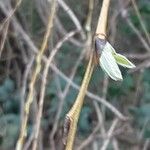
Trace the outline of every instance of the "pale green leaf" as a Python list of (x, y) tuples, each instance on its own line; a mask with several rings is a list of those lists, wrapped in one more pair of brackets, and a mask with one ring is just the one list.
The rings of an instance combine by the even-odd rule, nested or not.
[(103, 72), (107, 72), (105, 73), (109, 75), (107, 76), (110, 76), (112, 79), (117, 81), (118, 80), (122, 80), (122, 75), (118, 66), (115, 59), (112, 54), (112, 52), (110, 48), (109, 44), (105, 46), (102, 52), (100, 59), (99, 58), (101, 68), (105, 71)]
[(120, 54), (117, 54), (117, 53), (113, 55), (117, 63), (122, 66), (128, 68), (135, 68), (135, 65), (131, 62), (124, 56)]
[(114, 54), (116, 54), (116, 52), (114, 48), (113, 48), (109, 42), (106, 42), (105, 48), (104, 46), (105, 51), (110, 52)]

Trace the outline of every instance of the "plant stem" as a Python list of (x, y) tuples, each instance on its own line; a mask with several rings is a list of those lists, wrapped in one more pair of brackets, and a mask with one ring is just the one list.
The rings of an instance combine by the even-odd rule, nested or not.
[[(64, 125), (64, 136), (67, 136), (67, 138), (65, 142), (66, 146), (66, 150), (72, 150), (75, 137), (77, 126), (78, 121), (82, 106), (83, 106), (84, 99), (90, 80), (93, 72), (94, 66), (94, 64), (93, 57), (94, 59), (93, 50), (86, 70), (81, 86), (80, 90), (74, 104), (73, 105), (71, 109), (66, 116), (66, 119)], [(101, 39), (105, 39), (106, 31), (107, 18), (109, 5), (110, 4), (110, 0), (103, 0), (102, 8), (101, 10), (99, 19), (96, 32), (96, 36), (97, 36)]]
[(78, 120), (79, 116), (84, 100), (85, 95), (89, 82), (90, 81), (93, 70), (94, 69), (93, 56), (91, 56), (87, 67), (86, 72), (84, 76), (84, 79), (83, 79), (81, 87), (79, 93), (73, 106), (67, 115), (67, 118), (71, 119), (70, 120), (70, 128), (67, 140), (66, 150), (72, 150), (73, 144), (73, 143), (75, 136), (77, 125)]
[(16, 150), (22, 150), (22, 149), (24, 142), (25, 139), (27, 134), (27, 125), (29, 116), (30, 108), (31, 105), (33, 101), (34, 95), (34, 89), (36, 81), (41, 70), (41, 61), (44, 53), (47, 47), (48, 40), (52, 30), (54, 17), (55, 17), (56, 9), (56, 0), (52, 0), (51, 5), (50, 13), (48, 21), (47, 29), (45, 34), (44, 35), (43, 41), (40, 49), (36, 57), (36, 64), (34, 69), (33, 72), (29, 86), (29, 92), (27, 96), (27, 99), (25, 103), (24, 112), (24, 116), (23, 121), (21, 125), (21, 129), (20, 133), (19, 138), (16, 145)]
[(111, 0), (103, 0), (103, 2), (101, 10), (99, 17), (99, 18), (96, 31), (96, 35), (101, 39), (105, 39), (106, 35), (107, 20), (108, 12), (110, 1)]

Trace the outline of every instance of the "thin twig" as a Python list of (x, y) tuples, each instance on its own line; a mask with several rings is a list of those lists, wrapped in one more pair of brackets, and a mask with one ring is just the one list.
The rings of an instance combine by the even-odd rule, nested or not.
[(144, 22), (141, 15), (137, 5), (135, 1), (136, 0), (131, 0), (133, 7), (138, 18), (141, 25), (143, 31), (150, 45), (150, 37)]
[(50, 37), (52, 27), (53, 25), (53, 20), (55, 15), (56, 9), (56, 0), (53, 0), (51, 4), (51, 6), (48, 24), (46, 32), (44, 36), (43, 42), (41, 46), (41, 48), (38, 53), (36, 58), (36, 62), (35, 71), (34, 69), (30, 84), (29, 88), (29, 92), (27, 98), (24, 109), (24, 119), (22, 123), (19, 139), (18, 139), (16, 147), (17, 150), (21, 150), (23, 146), (24, 140), (26, 136), (27, 124), (28, 119), (29, 115), (30, 106), (33, 100), (34, 86), (39, 73), (41, 69), (41, 62), (43, 54), (47, 46), (49, 35)]
[(129, 26), (135, 33), (145, 48), (149, 53), (150, 51), (150, 47), (149, 46), (143, 37), (140, 32), (131, 21), (129, 18), (126, 18), (126, 21)]
[(6, 40), (9, 27), (9, 23), (11, 22), (8, 21), (5, 26), (3, 30), (2, 36), (0, 44), (0, 59), (1, 57), (1, 56), (5, 43)]
[(72, 108), (67, 115), (67, 119), (68, 117), (71, 122), (70, 123), (70, 127), (67, 139), (66, 150), (72, 150), (73, 144), (73, 143), (75, 136), (77, 125), (78, 120), (81, 109), (83, 104), (84, 98), (89, 82), (94, 68), (93, 59), (93, 55), (91, 55), (90, 60), (88, 64), (86, 72), (80, 89), (79, 93), (75, 102)]
[(57, 113), (55, 119), (52, 130), (50, 136), (50, 140), (53, 141), (54, 136), (56, 132), (58, 126), (58, 122), (63, 108), (64, 101), (66, 97), (71, 85), (71, 80), (72, 82), (73, 80), (73, 79), (77, 70), (78, 67), (80, 63), (84, 56), (85, 50), (86, 49), (84, 49), (76, 62), (76, 63), (73, 69), (72, 68), (72, 72), (69, 78), (70, 78), (70, 79), (69, 83), (68, 81), (67, 84), (63, 92), (62, 93), (60, 102), (58, 106), (58, 108), (59, 108)]
[[(2, 31), (4, 32), (3, 36), (1, 40), (2, 40), (0, 46), (0, 56), (1, 58), (2, 51), (4, 47), (5, 42), (7, 35), (10, 22), (10, 20), (14, 14), (15, 12), (19, 7), (22, 1), (23, 0), (18, 0), (15, 6), (15, 8), (10, 11), (6, 18), (3, 22), (1, 26), (0, 27), (0, 32), (3, 28), (6, 28)], [(4, 26), (5, 24), (5, 27)]]
[(100, 124), (97, 124), (97, 125), (94, 129), (92, 133), (90, 134), (86, 140), (82, 142), (82, 143), (77, 149), (77, 150), (81, 150), (88, 146), (95, 138), (94, 135), (95, 137), (96, 131), (97, 133), (100, 127)]
[(117, 140), (115, 139), (117, 138), (113, 138), (112, 141), (112, 143), (114, 150), (119, 150), (119, 145)]
[(70, 17), (74, 23), (77, 29), (77, 30), (81, 31), (81, 35), (84, 40), (86, 37), (81, 25), (79, 21), (76, 16), (67, 4), (62, 0), (58, 0), (59, 5), (63, 8)]
[[(67, 32), (64, 27), (60, 21), (58, 17), (56, 17), (55, 20), (56, 27), (58, 28), (59, 33), (63, 35), (64, 37), (67, 33)], [(76, 39), (72, 37), (68, 39), (70, 40), (69, 41), (76, 46), (81, 47), (85, 46), (84, 45), (84, 43), (79, 41), (79, 40)]]
[(34, 57), (32, 57), (29, 61), (29, 62), (26, 66), (25, 72), (24, 73), (22, 82), (21, 95), (21, 107), (20, 105), (21, 111), (21, 119), (20, 119), (22, 123), (24, 116), (23, 110), (24, 108), (24, 104), (25, 102), (24, 101), (26, 93), (27, 84), (27, 80), (31, 69), (33, 63)]
[(103, 116), (102, 111), (101, 111), (99, 106), (98, 103), (99, 102), (93, 101), (94, 106), (96, 111), (99, 124), (100, 124), (101, 134), (102, 135), (104, 136), (106, 131), (105, 132), (104, 123)]
[(148, 150), (150, 141), (149, 139), (146, 139), (142, 150)]
[[(80, 90), (74, 104), (69, 112), (66, 116), (66, 118), (64, 126), (64, 131), (66, 132), (65, 134), (67, 135), (66, 146), (66, 150), (72, 150), (75, 137), (77, 126), (77, 124), (80, 113), (84, 100), (84, 99), (88, 85), (92, 75), (94, 67), (93, 57), (93, 53), (92, 53), (86, 70), (81, 86)], [(105, 36), (102, 36), (106, 34), (106, 29), (107, 17), (109, 5), (110, 0), (104, 0), (103, 3), (98, 24), (96, 32), (96, 35), (101, 39), (105, 39)], [(68, 129), (65, 128), (67, 127)]]
[(107, 138), (108, 139), (104, 140), (103, 146), (99, 149), (102, 150), (106, 150), (108, 145), (110, 141), (110, 139), (112, 136), (113, 132), (115, 128), (118, 123), (119, 119), (118, 121), (118, 118), (114, 120), (107, 134)]
[[(0, 31), (1, 31), (4, 25), (8, 22), (9, 22), (10, 18), (11, 19), (15, 12), (19, 7), (22, 1), (23, 0), (17, 0), (17, 2), (14, 9), (10, 11), (10, 14), (9, 12), (6, 18), (0, 27)], [(1, 4), (2, 2), (3, 1), (0, 2)]]
[(145, 49), (149, 52), (150, 52), (150, 48), (148, 44), (143, 37), (140, 32), (135, 26), (131, 20), (129, 16), (128, 11), (125, 7), (124, 9), (124, 6), (121, 0), (119, 0), (121, 11), (121, 15), (126, 21), (128, 25), (133, 31), (137, 36), (143, 45)]
[(77, 31), (73, 31), (69, 33), (59, 42), (58, 42), (56, 46), (52, 51), (48, 59), (47, 60), (46, 65), (45, 65), (42, 77), (42, 82), (40, 94), (39, 103), (39, 110), (37, 114), (36, 121), (35, 135), (32, 149), (35, 150), (36, 150), (37, 146), (38, 135), (39, 133), (40, 126), (42, 114), (43, 108), (44, 98), (46, 86), (47, 77), (49, 69), (49, 67), (54, 57), (59, 49), (66, 40), (68, 40), (69, 37), (73, 36), (76, 32)]

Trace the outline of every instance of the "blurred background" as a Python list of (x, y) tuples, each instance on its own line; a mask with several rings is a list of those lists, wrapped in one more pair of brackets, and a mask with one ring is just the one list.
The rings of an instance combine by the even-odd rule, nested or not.
[[(130, 59), (137, 67), (131, 70), (120, 67), (124, 78), (123, 82), (115, 82), (106, 76), (98, 64), (96, 65), (89, 86), (78, 124), (78, 129), (74, 146), (74, 150), (98, 150), (102, 149), (113, 150), (150, 150), (150, 144), (150, 67), (150, 0), (112, 0), (109, 11), (107, 38), (117, 51)], [(52, 51), (57, 50), (50, 65), (45, 87), (46, 87), (41, 122), (38, 139), (38, 150), (62, 150), (64, 147), (62, 142), (63, 138), (62, 133), (65, 115), (71, 107), (78, 93), (91, 52), (91, 46), (97, 24), (99, 13), (101, 8), (102, 0), (58, 0), (51, 34), (49, 38), (47, 47), (42, 59), (41, 64), (42, 68), (35, 85), (33, 94), (34, 98), (31, 105), (27, 129), (27, 134), (23, 149), (30, 150), (34, 139), (36, 122), (39, 105), (40, 93), (42, 89), (41, 85), (43, 80), (43, 71), (47, 60), (51, 55)], [(24, 0), (20, 1), (14, 0), (0, 0), (0, 150), (10, 150), (15, 149), (19, 135), (22, 121), (24, 118), (23, 112), (29, 89), (29, 85), (35, 66), (35, 57), (42, 43), (48, 21), (49, 12), (51, 5), (51, 0)], [(117, 119), (118, 113), (130, 119), (124, 121)], [(91, 21), (91, 27), (88, 21), (92, 12)], [(89, 8), (89, 3), (91, 7), (93, 2), (93, 10)]]

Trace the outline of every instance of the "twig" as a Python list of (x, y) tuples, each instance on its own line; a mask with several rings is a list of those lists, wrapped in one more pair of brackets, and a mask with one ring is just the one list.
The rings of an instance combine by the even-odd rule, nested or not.
[[(77, 126), (77, 124), (80, 113), (84, 100), (85, 95), (87, 90), (90, 79), (91, 78), (94, 67), (93, 57), (93, 53), (92, 53), (86, 70), (81, 86), (80, 90), (73, 106), (69, 112), (66, 116), (66, 118), (64, 126), (65, 135), (67, 135), (66, 146), (66, 150), (72, 150), (73, 144), (75, 137)], [(104, 0), (103, 3), (102, 7), (98, 24), (96, 32), (96, 35), (101, 39), (105, 39), (105, 36), (102, 36), (106, 34), (106, 30), (107, 16), (109, 5), (110, 0)], [(65, 128), (67, 127), (68, 129)]]
[(94, 129), (92, 133), (90, 134), (86, 140), (82, 142), (82, 144), (76, 149), (78, 150), (82, 150), (83, 149), (91, 143), (95, 138), (96, 137), (94, 137), (96, 132), (99, 130), (100, 126), (100, 124), (98, 124)]
[(148, 150), (150, 141), (149, 139), (146, 139), (145, 144), (144, 142), (143, 150)]
[(77, 70), (78, 67), (80, 63), (84, 56), (85, 50), (86, 49), (84, 49), (76, 62), (76, 63), (73, 69), (72, 68), (72, 72), (70, 76), (70, 81), (68, 82), (67, 83), (67, 84), (61, 96), (61, 99), (59, 104), (58, 107), (59, 108), (57, 113), (55, 119), (52, 130), (50, 136), (50, 140), (53, 141), (54, 136), (56, 132), (58, 126), (58, 122), (60, 117), (61, 112), (62, 112), (64, 101), (66, 97), (71, 85), (71, 80), (72, 82), (73, 80), (73, 79)]
[(67, 139), (66, 148), (66, 150), (72, 150), (73, 144), (73, 143), (75, 136), (77, 125), (78, 120), (79, 116), (83, 103), (84, 98), (89, 82), (94, 68), (93, 59), (93, 54), (90, 58), (90, 60), (88, 64), (86, 72), (81, 86), (79, 93), (75, 102), (72, 108), (67, 115), (66, 118), (69, 118), (70, 122), (69, 129), (70, 127)]
[(81, 31), (82, 40), (83, 39), (87, 38), (86, 37), (81, 25), (79, 21), (76, 16), (66, 3), (62, 0), (58, 0), (59, 5), (63, 8), (70, 17), (74, 23), (77, 29), (77, 30)]
[(105, 135), (105, 131), (104, 124), (103, 115), (98, 104), (98, 102), (94, 101), (93, 102), (94, 106), (96, 111), (99, 124), (100, 124), (101, 134), (102, 135), (104, 136)]
[(29, 148), (33, 140), (34, 136), (34, 132), (32, 132), (28, 139), (24, 145), (24, 146), (23, 150), (29, 150)]
[[(46, 26), (47, 22), (47, 17), (48, 13), (47, 8), (48, 8), (46, 4), (43, 2), (45, 1), (37, 0), (36, 3), (37, 10), (41, 19)], [(68, 33), (67, 32), (61, 23), (58, 17), (59, 16), (56, 16), (54, 22), (56, 24), (56, 28), (57, 28), (59, 33), (64, 36)], [(79, 47), (83, 47), (83, 42), (81, 42), (78, 40), (72, 37), (68, 39), (70, 40), (69, 41), (75, 45)], [(76, 26), (77, 30), (78, 30), (78, 29)], [(79, 29), (80, 31), (80, 28)]]
[(24, 108), (24, 104), (25, 102), (24, 101), (26, 93), (27, 82), (28, 76), (29, 74), (33, 63), (34, 57), (33, 57), (31, 58), (30, 58), (29, 62), (26, 66), (25, 72), (24, 73), (22, 82), (21, 95), (21, 107), (20, 105), (21, 111), (21, 119), (20, 119), (22, 123), (24, 116), (23, 110)]
[[(58, 17), (56, 17), (55, 20), (56, 25), (60, 34), (64, 35), (63, 36), (67, 34), (67, 32), (61, 23)], [(85, 46), (84, 45), (84, 43), (79, 41), (79, 40), (76, 39), (72, 37), (73, 38), (69, 38), (69, 41), (76, 46), (81, 47)]]
[(121, 9), (121, 15), (126, 21), (128, 25), (133, 31), (137, 36), (147, 51), (150, 52), (150, 47), (149, 46), (143, 37), (140, 32), (135, 26), (132, 22), (130, 18), (129, 19), (128, 10), (124, 8), (124, 5), (123, 5), (121, 0), (119, 0), (120, 5)]
[(119, 145), (117, 140), (115, 139), (117, 138), (113, 138), (112, 141), (112, 143), (114, 150), (119, 150)]
[(3, 30), (2, 36), (0, 44), (0, 59), (1, 57), (1, 56), (5, 43), (6, 40), (9, 27), (9, 22), (10, 24), (9, 20), (6, 24), (5, 28)]
[(0, 46), (0, 56), (1, 58), (2, 51), (4, 47), (5, 42), (7, 35), (10, 22), (10, 20), (14, 14), (16, 10), (17, 10), (20, 5), (22, 1), (23, 0), (18, 0), (16, 4), (14, 9), (12, 10), (11, 11), (7, 16), (6, 19), (5, 19), (0, 27), (0, 32), (4, 26), (5, 24), (5, 28), (3, 32), (4, 32), (3, 36), (1, 40), (2, 40)]
[(135, 33), (145, 48), (149, 53), (150, 51), (150, 47), (149, 46), (143, 37), (140, 32), (131, 21), (129, 18), (126, 18), (126, 21), (129, 26)]
[(17, 150), (21, 150), (23, 146), (24, 140), (26, 136), (27, 121), (28, 121), (30, 106), (33, 100), (33, 98), (34, 86), (38, 75), (41, 69), (41, 62), (43, 54), (47, 46), (48, 39), (51, 33), (52, 25), (53, 27), (53, 20), (55, 15), (56, 9), (56, 0), (53, 0), (51, 6), (48, 24), (46, 32), (44, 36), (43, 42), (41, 46), (41, 48), (38, 53), (36, 59), (36, 65), (34, 70), (33, 73), (30, 84), (29, 88), (29, 92), (27, 98), (24, 109), (24, 119), (22, 123), (19, 139), (18, 139), (16, 147)]
[(143, 31), (150, 45), (150, 37), (146, 27), (143, 20), (138, 8), (137, 4), (136, 4), (135, 0), (131, 0), (133, 7), (138, 18), (141, 25)]
[(89, 0), (89, 9), (86, 22), (85, 27), (85, 28), (87, 32), (91, 32), (91, 24), (93, 11), (94, 5), (94, 0)]
[(77, 31), (73, 31), (69, 33), (59, 42), (58, 42), (56, 46), (52, 51), (47, 61), (46, 60), (46, 65), (45, 65), (42, 77), (42, 82), (40, 94), (39, 103), (39, 110), (37, 114), (36, 121), (35, 135), (32, 149), (35, 150), (36, 150), (37, 146), (38, 135), (39, 133), (40, 126), (42, 114), (43, 108), (44, 98), (46, 86), (47, 77), (49, 69), (49, 67), (54, 57), (58, 50), (66, 40), (68, 40), (69, 37), (73, 36), (76, 32)]
[(101, 39), (105, 39), (106, 35), (106, 31), (107, 23), (108, 10), (110, 2), (110, 0), (103, 0), (101, 11), (100, 13), (98, 22), (96, 31), (96, 35), (99, 35), (100, 40)]
[(99, 149), (102, 150), (106, 150), (108, 145), (110, 141), (110, 139), (112, 136), (113, 132), (115, 128), (118, 123), (119, 120), (117, 119), (115, 119), (112, 124), (107, 134), (107, 139), (104, 141), (103, 146)]
[[(22, 1), (23, 0), (17, 0), (17, 2), (14, 9), (10, 11), (12, 12), (8, 13), (7, 17), (4, 21), (0, 27), (0, 31), (1, 31), (4, 25), (8, 22), (9, 22), (10, 18), (11, 19), (15, 12), (18, 8), (20, 5)], [(0, 3), (1, 3), (1, 2), (0, 1)]]

